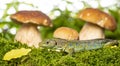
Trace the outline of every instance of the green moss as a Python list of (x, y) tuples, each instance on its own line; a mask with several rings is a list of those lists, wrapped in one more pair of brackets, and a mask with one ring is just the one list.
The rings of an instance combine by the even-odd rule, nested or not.
[(62, 52), (61, 53), (59, 52), (47, 51), (47, 49), (35, 48), (31, 48), (32, 50), (29, 54), (20, 58), (9, 60), (11, 61), (6, 61), (2, 60), (5, 53), (11, 50), (12, 49), (24, 47), (27, 48), (30, 48), (25, 45), (23, 45), (17, 42), (13, 42), (13, 40), (7, 40), (1, 37), (0, 38), (0, 66), (118, 66), (120, 63), (120, 47), (114, 48), (102, 48), (97, 50), (85, 51), (79, 52), (72, 55), (74, 56), (70, 56), (66, 53)]

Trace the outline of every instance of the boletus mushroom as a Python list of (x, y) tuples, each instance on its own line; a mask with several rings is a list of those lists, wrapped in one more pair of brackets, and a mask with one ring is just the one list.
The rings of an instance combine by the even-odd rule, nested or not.
[(52, 27), (52, 23), (49, 17), (40, 11), (18, 11), (17, 13), (13, 14), (10, 16), (11, 20), (13, 20), (15, 22), (22, 24), (22, 26), (17, 32), (14, 39), (17, 41), (21, 42), (22, 43), (26, 44), (31, 47), (32, 46), (36, 47), (36, 48), (40, 45), (38, 45), (42, 40), (40, 33), (37, 28), (37, 26), (40, 26), (38, 25), (43, 26), (47, 26)]
[(85, 9), (80, 12), (79, 11), (78, 17), (83, 20), (87, 22), (86, 24), (85, 22), (85, 24), (81, 30), (79, 34), (79, 40), (84, 40), (99, 39), (104, 39), (105, 38), (104, 29), (107, 29), (113, 31), (115, 30), (117, 26), (116, 27), (116, 22), (114, 18), (110, 15), (98, 9), (92, 8), (87, 8)]
[(67, 27), (60, 27), (56, 29), (53, 34), (53, 37), (56, 38), (64, 39), (69, 40), (77, 40), (79, 36), (78, 32), (75, 30), (71, 28)]

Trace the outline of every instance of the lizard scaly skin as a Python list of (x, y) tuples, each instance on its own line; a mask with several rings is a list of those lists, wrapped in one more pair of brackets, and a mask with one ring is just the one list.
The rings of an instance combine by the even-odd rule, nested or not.
[(40, 45), (42, 46), (40, 47), (46, 47), (52, 50), (56, 50), (63, 51), (68, 52), (66, 53), (78, 52), (82, 51), (87, 50), (97, 49), (105, 47), (110, 47), (118, 45), (120, 43), (116, 40), (108, 39), (101, 39), (87, 40), (80, 40), (82, 41), (74, 40), (68, 41), (68, 40), (53, 38), (55, 39), (49, 39), (42, 41)]

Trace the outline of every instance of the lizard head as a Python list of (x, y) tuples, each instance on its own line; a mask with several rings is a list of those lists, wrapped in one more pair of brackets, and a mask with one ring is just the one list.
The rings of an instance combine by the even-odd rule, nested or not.
[(40, 43), (40, 47), (42, 47), (45, 48), (43, 47), (51, 48), (55, 47), (57, 44), (57, 42), (55, 40), (47, 39), (45, 40)]
[(60, 39), (54, 38), (56, 39), (47, 39), (43, 41), (40, 43), (40, 47), (45, 48), (50, 48), (57, 49), (61, 49), (66, 45), (67, 41), (68, 40)]

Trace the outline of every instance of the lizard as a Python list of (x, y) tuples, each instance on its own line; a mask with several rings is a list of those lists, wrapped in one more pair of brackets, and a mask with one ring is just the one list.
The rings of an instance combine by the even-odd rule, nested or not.
[(66, 52), (70, 54), (74, 52), (78, 52), (86, 50), (90, 50), (102, 48), (107, 47), (112, 47), (110, 48), (118, 46), (119, 42), (118, 40), (108, 39), (101, 39), (87, 40), (79, 40), (81, 41), (77, 40), (68, 40), (56, 38), (52, 38), (54, 39), (47, 39), (43, 41), (40, 43), (40, 47), (47, 48), (49, 48), (49, 50), (56, 51), (62, 51)]

